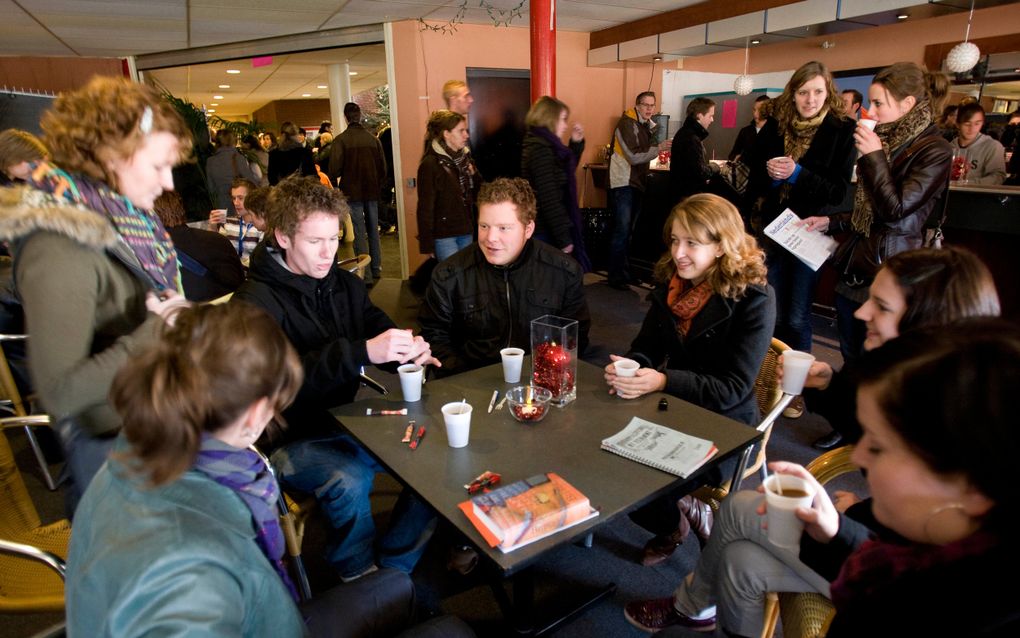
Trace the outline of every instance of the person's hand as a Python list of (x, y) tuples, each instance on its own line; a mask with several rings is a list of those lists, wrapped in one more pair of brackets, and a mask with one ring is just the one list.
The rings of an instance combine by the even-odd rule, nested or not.
[(146, 306), (147, 310), (161, 317), (169, 326), (173, 326), (177, 312), (184, 308), (188, 307), (192, 304), (175, 291), (169, 290), (165, 290), (158, 294), (151, 292), (147, 293), (146, 298)]
[(766, 168), (770, 177), (775, 180), (787, 180), (793, 173), (797, 164), (790, 156), (773, 158), (767, 161)]
[(852, 492), (840, 490), (834, 492), (835, 501), (834, 506), (839, 513), (845, 513), (847, 509), (862, 500), (859, 496)]
[(441, 361), (433, 357), (430, 348), (430, 344), (420, 335), (414, 337), (412, 343), (412, 349), (405, 362), (409, 361), (418, 365), (434, 365), (437, 367), (442, 367)]
[(584, 133), (583, 126), (579, 123), (574, 123), (572, 127), (571, 134), (571, 140), (575, 142), (579, 142), (583, 141), (584, 137)]
[[(830, 365), (822, 361), (815, 360), (811, 364), (804, 385), (805, 388), (814, 388), (823, 390), (828, 387), (833, 377), (833, 370)], [(781, 384), (783, 376), (783, 358), (780, 356), (777, 367), (777, 383)]]
[[(634, 399), (649, 393), (664, 390), (666, 383), (666, 375), (651, 368), (639, 368), (634, 377), (622, 377), (615, 374), (615, 369), (612, 363), (605, 369), (605, 378), (610, 387), (609, 392), (625, 399)], [(624, 357), (612, 355), (610, 359), (614, 362)]]
[(667, 151), (671, 150), (672, 144), (672, 140), (668, 139), (662, 142), (658, 145), (658, 149), (660, 152)]
[(374, 364), (380, 364), (390, 362), (406, 363), (415, 351), (415, 339), (412, 334), (411, 330), (391, 328), (371, 339), (366, 342), (366, 348), (370, 362)]
[(210, 211), (208, 223), (216, 225), (222, 225), (226, 223), (227, 215), (227, 209), (215, 209)]
[(882, 144), (880, 139), (875, 132), (859, 123), (855, 129), (854, 134), (855, 146), (861, 156), (877, 151), (882, 150)]
[(830, 218), (826, 216), (811, 216), (794, 223), (795, 226), (802, 227), (809, 231), (825, 232), (829, 228)]
[(569, 254), (573, 252), (574, 248), (574, 244), (569, 244), (561, 249), (562, 251), (563, 252)]
[[(793, 463), (780, 461), (768, 463), (768, 467), (775, 473), (796, 476), (805, 480), (811, 485), (814, 491), (814, 498), (809, 508), (798, 508), (795, 512), (796, 516), (805, 523), (805, 532), (819, 543), (828, 543), (837, 533), (839, 526), (839, 515), (832, 501), (822, 485), (803, 466)], [(756, 511), (760, 515), (764, 515), (768, 509), (764, 498)], [(763, 487), (759, 486), (759, 491), (763, 491)]]

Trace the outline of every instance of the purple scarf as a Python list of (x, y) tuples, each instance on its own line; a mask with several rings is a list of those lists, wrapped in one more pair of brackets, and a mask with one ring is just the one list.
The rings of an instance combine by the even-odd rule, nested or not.
[(276, 571), (295, 600), (299, 600), (296, 589), (287, 572), (282, 560), (285, 547), (285, 540), (279, 524), (277, 509), (279, 490), (274, 477), (260, 457), (251, 450), (236, 448), (203, 433), (202, 442), (194, 468), (217, 483), (233, 490), (250, 510), (256, 529), (256, 542)]
[(574, 248), (572, 255), (580, 264), (584, 272), (591, 272), (592, 265), (585, 251), (582, 231), (583, 225), (578, 204), (578, 196), (576, 178), (577, 158), (571, 149), (558, 137), (545, 127), (534, 126), (529, 129), (531, 133), (549, 142), (557, 159), (564, 165), (567, 182), (567, 199), (565, 203), (571, 223), (571, 235)]

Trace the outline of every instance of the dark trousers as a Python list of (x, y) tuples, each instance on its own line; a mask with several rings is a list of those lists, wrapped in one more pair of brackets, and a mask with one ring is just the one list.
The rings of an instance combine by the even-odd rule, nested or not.
[(845, 364), (860, 356), (863, 350), (863, 345), (866, 335), (866, 328), (865, 323), (854, 317), (854, 313), (862, 304), (852, 300), (837, 292), (835, 296), (835, 303), (841, 353)]
[(624, 186), (610, 189), (610, 204), (613, 215), (613, 228), (610, 240), (608, 276), (610, 282), (616, 282), (627, 283), (630, 278), (627, 254), (634, 221), (640, 216), (643, 195), (641, 191), (630, 186)]

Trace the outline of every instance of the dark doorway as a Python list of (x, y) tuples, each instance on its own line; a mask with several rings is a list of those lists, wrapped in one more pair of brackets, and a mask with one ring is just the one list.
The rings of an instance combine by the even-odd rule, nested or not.
[(530, 70), (518, 70), (468, 68), (466, 74), (471, 93), (474, 99), (469, 119), (470, 145), (477, 167), (484, 180), (489, 181), (498, 177), (515, 177), (520, 175), (520, 158), (525, 129), (524, 120), (530, 105)]

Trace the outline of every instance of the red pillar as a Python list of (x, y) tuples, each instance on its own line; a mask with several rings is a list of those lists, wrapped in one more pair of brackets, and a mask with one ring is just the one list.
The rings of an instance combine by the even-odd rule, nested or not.
[(531, 86), (531, 97), (532, 103), (544, 94), (555, 97), (556, 38), (555, 0), (530, 0), (529, 8), (530, 20)]

